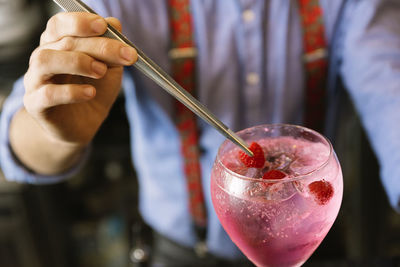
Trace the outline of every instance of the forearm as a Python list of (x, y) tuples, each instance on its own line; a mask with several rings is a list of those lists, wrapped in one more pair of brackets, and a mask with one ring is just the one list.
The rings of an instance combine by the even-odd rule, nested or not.
[(36, 173), (44, 175), (57, 175), (67, 170), (77, 163), (78, 158), (85, 147), (73, 144), (57, 141), (50, 137), (30, 115), (29, 115), (23, 107), (14, 116), (11, 123), (9, 133), (11, 147), (15, 155), (22, 164)]

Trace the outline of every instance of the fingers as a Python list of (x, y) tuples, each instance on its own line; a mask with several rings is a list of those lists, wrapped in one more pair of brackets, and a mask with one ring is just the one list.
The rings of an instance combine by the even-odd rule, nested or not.
[(97, 79), (102, 77), (107, 72), (107, 66), (103, 62), (97, 61), (88, 55), (87, 54), (74, 51), (60, 51), (45, 49), (39, 49), (32, 54), (29, 69), (24, 78), (29, 81), (29, 85), (26, 89), (40, 87), (42, 83), (45, 83), (51, 79), (54, 75), (61, 74), (77, 75)]
[[(86, 38), (78, 38), (81, 37), (89, 37), (100, 36), (107, 30), (107, 22), (121, 32), (121, 24), (118, 19), (112, 17), (105, 19), (95, 14), (78, 12), (61, 12), (50, 18), (47, 24), (46, 30), (44, 32), (41, 37), (41, 48), (47, 49), (68, 50), (66, 51), (75, 50), (90, 54), (94, 57), (98, 56), (101, 61), (107, 61), (109, 55), (116, 55), (120, 56), (119, 60), (111, 59), (110, 64), (133, 64), (136, 59), (136, 51), (132, 48), (119, 41), (107, 38), (97, 39), (89, 39), (90, 41), (86, 44)], [(94, 49), (96, 49), (95, 53), (90, 53)], [(125, 60), (121, 61), (121, 57)]]
[[(35, 50), (30, 59), (30, 64), (41, 70), (49, 70), (46, 76), (44, 72), (34, 72), (42, 75), (39, 80), (47, 79), (51, 75), (63, 73), (64, 74), (72, 74), (83, 75), (93, 78), (100, 78), (92, 72), (88, 72), (87, 64), (88, 58), (75, 53), (53, 53), (48, 50), (70, 51), (83, 53), (93, 58), (93, 60), (101, 61), (110, 66), (120, 66), (133, 64), (137, 59), (137, 54), (135, 49), (117, 40), (97, 36), (105, 32), (108, 23), (115, 27), (117, 30), (121, 30), (121, 25), (118, 19), (114, 18), (110, 18), (104, 19), (96, 14), (73, 12), (64, 12), (53, 16), (49, 21), (46, 29), (41, 38), (41, 46)], [(58, 67), (64, 68), (64, 70), (57, 69), (57, 65), (41, 66), (55, 61), (48, 58), (53, 56), (56, 57), (65, 64), (58, 64)], [(67, 66), (70, 62), (77, 63), (71, 66)], [(48, 68), (52, 66), (56, 67), (56, 69)], [(77, 69), (72, 69), (68, 67), (79, 68)]]
[(53, 42), (57, 41), (66, 36), (86, 37), (91, 36), (97, 36), (101, 35), (106, 31), (107, 25), (106, 20), (100, 16), (93, 14), (89, 13), (75, 12), (62, 12), (58, 13), (49, 19), (46, 28), (41, 37), (40, 44), (44, 44)]
[(98, 15), (90, 13), (78, 12), (62, 12), (58, 13), (49, 19), (45, 30), (41, 36), (40, 43), (41, 45), (57, 41), (67, 36), (82, 37), (99, 36), (105, 33), (108, 23), (121, 32), (122, 28), (120, 21), (116, 18), (110, 17), (105, 19)]
[(59, 105), (65, 104), (69, 104), (78, 103), (92, 99), (96, 95), (96, 91), (94, 87), (90, 85), (64, 84), (60, 85), (56, 84), (46, 84), (41, 87), (37, 90), (32, 91), (28, 92), (24, 95), (24, 103), (26, 110), (32, 114), (36, 114), (40, 113), (48, 108)]
[[(50, 19), (44, 32), (41, 37), (41, 45), (32, 53), (28, 70), (24, 77), (26, 92), (24, 99), (25, 107), (32, 112), (39, 112), (50, 107), (59, 105), (83, 102), (95, 98), (96, 90), (93, 85), (99, 86), (100, 82), (105, 83), (112, 77), (116, 78), (113, 66), (131, 65), (137, 60), (137, 54), (135, 50), (119, 41), (103, 37), (99, 37), (106, 31), (107, 23), (121, 31), (121, 23), (115, 18), (105, 19), (97, 15), (88, 13), (67, 13), (58, 13)], [(98, 82), (90, 79), (98, 79), (106, 77)], [(113, 72), (111, 76), (105, 74)]]
[[(114, 18), (107, 18), (106, 20), (96, 15), (85, 13), (60, 13), (50, 19), (45, 32), (42, 36), (42, 45), (33, 52), (30, 61), (30, 67), (25, 79), (30, 81), (31, 88), (39, 88), (42, 82), (49, 81), (52, 76), (59, 74), (66, 74), (83, 76), (97, 79), (103, 77), (107, 70), (107, 66), (120, 66), (133, 64), (137, 59), (137, 54), (135, 49), (117, 40), (103, 37), (98, 37), (98, 32), (104, 32), (104, 30), (98, 31), (94, 31), (89, 25), (100, 23), (106, 27), (106, 21), (120, 31), (121, 25), (118, 19)], [(88, 35), (89, 37), (81, 38)]]
[(56, 42), (46, 44), (40, 47), (39, 50), (48, 49), (56, 50), (73, 51), (84, 53), (96, 59), (104, 62), (108, 65), (130, 65), (134, 63), (137, 59), (137, 54), (135, 49), (119, 41), (103, 37), (75, 38), (77, 37), (65, 37), (60, 40)]

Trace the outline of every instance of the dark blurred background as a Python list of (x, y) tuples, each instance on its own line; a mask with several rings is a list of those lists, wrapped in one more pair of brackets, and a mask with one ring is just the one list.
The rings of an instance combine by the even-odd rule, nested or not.
[[(93, 149), (88, 163), (76, 177), (65, 182), (54, 185), (38, 186), (6, 182), (0, 170), (0, 267), (63, 267), (67, 266), (86, 267), (117, 267), (146, 266), (146, 259), (151, 256), (151, 231), (142, 221), (137, 209), (137, 182), (131, 161), (129, 147), (129, 131), (124, 108), (124, 96), (120, 94), (109, 116), (93, 143)], [(400, 215), (395, 213), (390, 207), (380, 182), (378, 165), (352, 106), (350, 104), (341, 112), (340, 126), (335, 147), (343, 168), (345, 187), (343, 203), (337, 220), (325, 240), (304, 266), (391, 266), (396, 267), (400, 266)], [(10, 92), (13, 82), (25, 72), (31, 51), (37, 46), (40, 35), (49, 16), (58, 11), (52, 2), (45, 0), (0, 0), (0, 112), (4, 100)]]

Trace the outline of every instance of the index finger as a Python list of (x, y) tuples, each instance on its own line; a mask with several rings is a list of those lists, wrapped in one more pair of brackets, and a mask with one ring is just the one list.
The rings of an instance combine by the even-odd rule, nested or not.
[(80, 37), (98, 36), (103, 34), (107, 28), (107, 24), (105, 19), (98, 15), (90, 13), (82, 12), (62, 12), (57, 14), (50, 18), (47, 24), (46, 29), (43, 33), (41, 37), (40, 44), (45, 44), (57, 41), (67, 36)]

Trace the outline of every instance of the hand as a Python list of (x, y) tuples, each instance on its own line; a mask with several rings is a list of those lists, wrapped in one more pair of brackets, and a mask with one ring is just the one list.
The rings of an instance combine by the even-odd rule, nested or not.
[(86, 13), (59, 13), (49, 20), (46, 28), (41, 37), (40, 46), (32, 53), (28, 70), (24, 77), (25, 92), (24, 99), (24, 105), (26, 110), (38, 123), (51, 139), (76, 145), (85, 145), (91, 141), (102, 123), (107, 116), (112, 105), (118, 95), (121, 85), (123, 66), (132, 65), (138, 58), (135, 50), (119, 41), (100, 36), (106, 31), (106, 21), (121, 31), (120, 22), (114, 18), (105, 19), (97, 15)]

